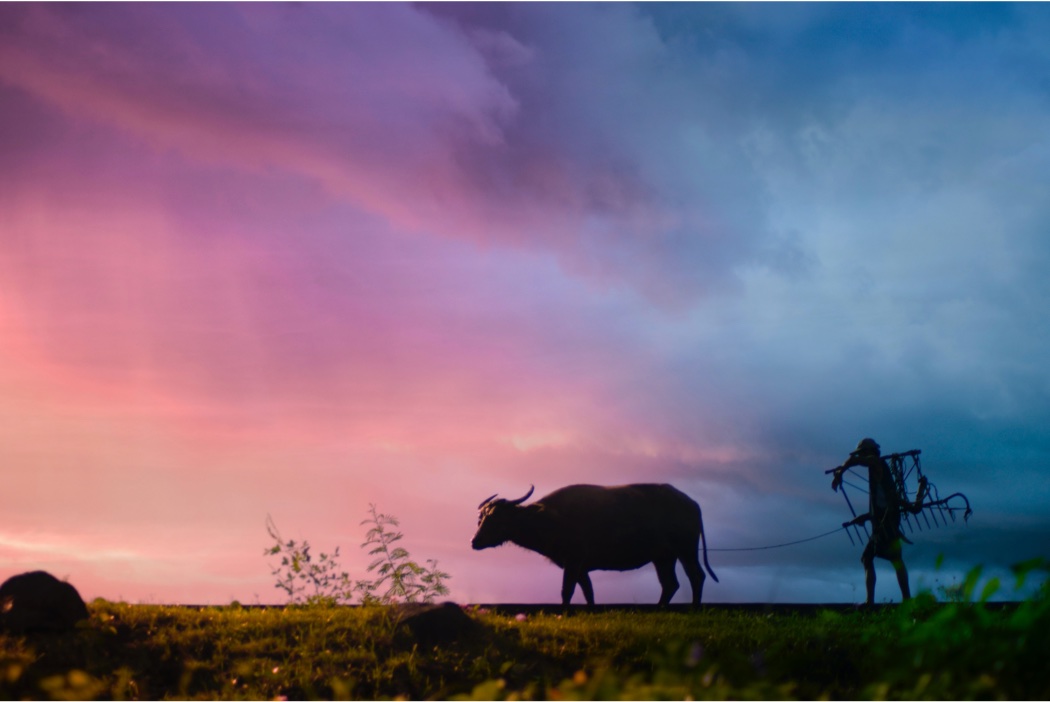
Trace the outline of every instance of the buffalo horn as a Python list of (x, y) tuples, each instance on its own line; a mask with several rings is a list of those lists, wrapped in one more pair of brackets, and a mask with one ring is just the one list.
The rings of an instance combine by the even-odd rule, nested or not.
[(481, 509), (491, 501), (499, 494), (497, 493), (487, 498), (478, 505), (478, 506), (479, 511)]
[(530, 486), (530, 490), (522, 497), (516, 500), (509, 501), (509, 504), (516, 505), (520, 504), (529, 498), (532, 494), (534, 490), (534, 486)]

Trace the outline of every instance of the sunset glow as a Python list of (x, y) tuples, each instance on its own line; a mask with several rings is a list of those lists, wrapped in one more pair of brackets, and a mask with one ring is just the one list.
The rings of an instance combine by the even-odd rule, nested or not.
[[(489, 495), (544, 494), (569, 483), (670, 482), (701, 503), (710, 548), (759, 547), (828, 532), (850, 517), (823, 472), (841, 462), (862, 436), (874, 436), (888, 452), (922, 448), (926, 471), (944, 492), (967, 491), (976, 506), (972, 522), (916, 534), (906, 556), (918, 587), (984, 563), (993, 575), (1048, 543), (1047, 276), (1046, 143), (1045, 49), (1050, 9), (1033, 5), (731, 4), (94, 4), (0, 4), (0, 513), (1, 577), (40, 567), (71, 581), (85, 597), (173, 603), (280, 602), (264, 553), (267, 514), (289, 535), (329, 551), (340, 545), (346, 568), (364, 578), (363, 527), (369, 504), (398, 517), (413, 556), (438, 559), (457, 602), (556, 601), (561, 578), (555, 567), (518, 548), (471, 551), (478, 502)], [(720, 581), (705, 590), (708, 601), (857, 601), (864, 596), (858, 550), (842, 535), (782, 550), (711, 553)], [(648, 570), (595, 577), (598, 602), (656, 602), (657, 577)], [(882, 570), (879, 598), (897, 596), (890, 570)]]

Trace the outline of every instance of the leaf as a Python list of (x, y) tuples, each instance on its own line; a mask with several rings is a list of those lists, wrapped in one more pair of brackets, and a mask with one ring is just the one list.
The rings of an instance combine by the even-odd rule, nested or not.
[(985, 585), (981, 593), (980, 602), (987, 602), (991, 596), (995, 594), (1000, 588), (1000, 581), (998, 577), (992, 577)]
[(982, 572), (982, 567), (979, 565), (970, 570), (963, 581), (962, 588), (963, 601), (971, 601)]
[(1016, 577), (1015, 589), (1019, 590), (1022, 589), (1030, 572), (1038, 570), (1050, 570), (1050, 561), (1040, 557), (1036, 557), (1014, 565), (1010, 568)]

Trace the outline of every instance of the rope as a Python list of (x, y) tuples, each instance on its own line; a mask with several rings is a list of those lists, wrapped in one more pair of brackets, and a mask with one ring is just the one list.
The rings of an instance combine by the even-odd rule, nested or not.
[(834, 530), (815, 536), (791, 542), (767, 546), (744, 548), (708, 548), (707, 551), (727, 552), (732, 551), (747, 551), (764, 550), (794, 545), (811, 541), (831, 535), (840, 531), (843, 527), (839, 527)]

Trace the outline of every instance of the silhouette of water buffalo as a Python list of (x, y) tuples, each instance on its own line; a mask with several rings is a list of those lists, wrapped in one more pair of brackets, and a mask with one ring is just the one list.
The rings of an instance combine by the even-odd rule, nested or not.
[(707, 551), (700, 506), (687, 495), (668, 484), (635, 484), (615, 487), (572, 485), (559, 489), (529, 505), (521, 505), (534, 493), (532, 486), (525, 496), (515, 500), (497, 499), (495, 494), (479, 504), (479, 527), (471, 543), (475, 551), (500, 545), (508, 541), (545, 556), (564, 571), (561, 593), (563, 604), (568, 605), (578, 583), (589, 606), (595, 603), (589, 572), (595, 570), (632, 570), (653, 562), (662, 588), (659, 604), (667, 605), (679, 587), (675, 571), (676, 561), (681, 561), (691, 585), (694, 605), (700, 605), (705, 576), (699, 562), (698, 551), (702, 539), (704, 551), (704, 565), (711, 577), (719, 581), (707, 562)]

